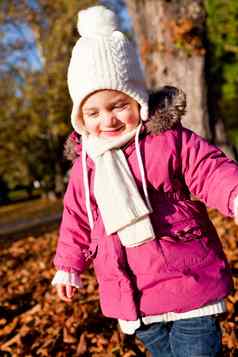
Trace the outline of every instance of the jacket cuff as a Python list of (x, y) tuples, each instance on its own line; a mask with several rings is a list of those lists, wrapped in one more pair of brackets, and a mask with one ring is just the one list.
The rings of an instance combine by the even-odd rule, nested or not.
[(60, 284), (69, 285), (73, 286), (77, 288), (82, 288), (83, 286), (79, 274), (74, 272), (67, 272), (60, 270), (58, 271), (57, 271), (51, 283), (53, 285)]

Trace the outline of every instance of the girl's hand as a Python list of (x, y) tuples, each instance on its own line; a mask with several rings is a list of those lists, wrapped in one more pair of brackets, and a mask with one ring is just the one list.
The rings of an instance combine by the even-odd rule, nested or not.
[(56, 284), (56, 288), (58, 295), (60, 298), (62, 300), (66, 302), (71, 302), (73, 297), (74, 296), (76, 292), (76, 288), (70, 285), (60, 284)]

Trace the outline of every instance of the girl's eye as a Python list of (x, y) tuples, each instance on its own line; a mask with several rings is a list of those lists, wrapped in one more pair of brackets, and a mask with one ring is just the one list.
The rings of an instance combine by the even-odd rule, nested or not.
[(128, 103), (117, 103), (119, 104), (115, 104), (114, 107), (116, 109), (122, 109), (126, 108), (127, 104)]
[(94, 117), (92, 118), (97, 117), (98, 113), (99, 112), (89, 112), (91, 113), (87, 113), (88, 118), (89, 117)]

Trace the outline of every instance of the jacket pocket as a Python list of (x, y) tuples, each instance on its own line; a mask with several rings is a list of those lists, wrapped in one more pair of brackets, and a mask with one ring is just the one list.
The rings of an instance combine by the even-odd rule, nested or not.
[(207, 226), (200, 224), (196, 221), (192, 219), (193, 220), (179, 222), (166, 234), (161, 233), (160, 238), (161, 248), (168, 267), (168, 269), (177, 269), (186, 268), (197, 265), (204, 264), (211, 255), (212, 251), (209, 245), (209, 230)]

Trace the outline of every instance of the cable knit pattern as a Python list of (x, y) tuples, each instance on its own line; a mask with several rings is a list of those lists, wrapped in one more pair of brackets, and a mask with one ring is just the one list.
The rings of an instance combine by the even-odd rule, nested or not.
[(122, 82), (120, 83), (126, 82), (127, 79), (129, 75), (128, 70), (128, 59), (126, 55), (127, 51), (126, 50), (126, 45), (128, 40), (126, 38), (121, 32), (117, 31), (116, 31), (112, 34), (111, 39), (112, 59), (115, 64), (115, 67), (119, 70), (115, 72), (116, 76), (116, 80)]
[(77, 41), (73, 49), (68, 70), (68, 84), (69, 92), (73, 102), (73, 107), (71, 115), (71, 120), (73, 128), (79, 133), (84, 133), (84, 127), (79, 115), (80, 107), (84, 99), (92, 93), (98, 90), (108, 89), (122, 91), (137, 101), (141, 107), (141, 120), (148, 120), (148, 95), (143, 73), (134, 44), (128, 40), (126, 36), (120, 31), (117, 25), (117, 16), (112, 11), (107, 9), (102, 6), (96, 6), (79, 12), (79, 18), (78, 29), (82, 37)]

